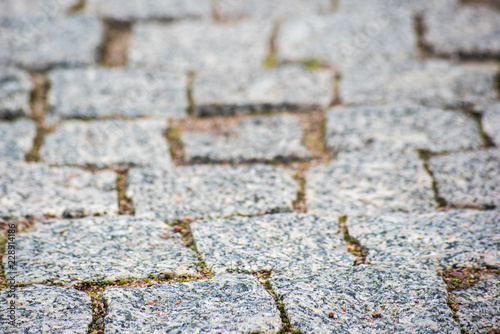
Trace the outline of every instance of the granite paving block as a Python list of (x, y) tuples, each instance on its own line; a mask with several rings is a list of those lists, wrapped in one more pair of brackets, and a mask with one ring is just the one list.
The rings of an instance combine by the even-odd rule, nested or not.
[[(15, 323), (14, 325), (4, 320), (0, 322), (0, 332), (5, 333), (17, 334), (26, 333), (78, 333), (82, 334), (87, 333), (88, 327), (92, 320), (91, 298), (85, 293), (71, 288), (51, 286), (34, 285), (5, 290), (0, 293), (0, 309), (3, 319), (11, 320), (7, 316), (11, 314), (8, 305), (14, 305), (15, 309)], [(10, 297), (14, 294), (15, 298)]]
[(240, 23), (219, 25), (205, 21), (182, 21), (169, 24), (162, 24), (157, 22), (139, 23), (134, 26), (133, 35), (128, 54), (129, 66), (163, 68), (172, 71), (237, 70), (255, 69), (260, 68), (267, 55), (269, 39), (271, 35), (272, 25), (261, 21), (245, 21)]
[(482, 151), (457, 153), (449, 155), (432, 157), (429, 163), (429, 168), (433, 174), (437, 182), (437, 186), (438, 194), (446, 200), (447, 204), (453, 207), (464, 208), (483, 208), (500, 207), (500, 150), (496, 149), (491, 149)]
[[(160, 221), (123, 216), (112, 218), (100, 218), (94, 217), (72, 220), (58, 220), (46, 222), (37, 222), (30, 232), (16, 236), (16, 279), (18, 284), (51, 283), (70, 285), (83, 282), (99, 282), (156, 277), (161, 275), (174, 276), (194, 275), (197, 271), (198, 258), (195, 252), (185, 247), (179, 235), (175, 233), (171, 227)], [(12, 270), (7, 265), (7, 258), (5, 256), (4, 265), (6, 274), (8, 277)]]
[(279, 333), (281, 328), (281, 318), (273, 298), (256, 279), (250, 276), (234, 274), (224, 274), (209, 280), (202, 280), (180, 283), (166, 284), (140, 289), (108, 289), (104, 292), (103, 297), (108, 306), (105, 322), (106, 333), (220, 333), (224, 332), (233, 333)]
[(29, 152), (33, 144), (36, 133), (36, 125), (33, 121), (25, 119), (21, 119), (13, 122), (0, 122), (0, 161), (25, 160), (25, 154)]
[(94, 173), (74, 168), (52, 168), (45, 164), (31, 164), (23, 162), (13, 161), (9, 162), (0, 162), (0, 217), (8, 217), (21, 218), (27, 216), (38, 218), (45, 216), (58, 216), (115, 215), (118, 211), (116, 185), (116, 173), (109, 171)]
[(288, 115), (269, 116), (254, 117), (243, 120), (231, 130), (231, 134), (224, 136), (218, 136), (206, 133), (183, 132), (182, 137), (184, 152), (184, 159), (189, 162), (223, 162), (228, 161), (233, 163), (283, 160), (288, 161), (308, 159), (312, 157), (302, 143), (303, 132), (296, 117)]
[(77, 121), (67, 121), (62, 123), (55, 132), (47, 135), (43, 146), (40, 152), (40, 160), (52, 165), (67, 165), (90, 166), (101, 168), (119, 165), (152, 166), (167, 168), (171, 167), (171, 161), (168, 144), (164, 136), (167, 126), (166, 121), (150, 120), (137, 120), (133, 121), (123, 120), (104, 120), (91, 122)]
[(21, 15), (16, 17), (0, 17), (0, 29), (3, 33), (0, 37), (0, 49), (4, 50), (0, 56), (0, 63), (8, 63), (35, 70), (44, 70), (56, 66), (82, 66), (96, 64), (97, 52), (104, 34), (102, 23), (96, 18), (83, 16), (61, 17), (51, 17), (35, 22), (31, 22)]
[[(454, 291), (453, 294), (457, 303), (458, 307), (457, 315), (460, 323), (465, 330), (469, 333), (486, 333), (495, 327), (498, 329), (500, 326), (500, 277), (497, 275), (493, 275), (482, 280), (471, 288), (466, 290), (462, 290)], [(489, 333), (495, 333), (493, 331)]]
[(440, 109), (423, 107), (416, 105), (394, 104), (378, 106), (354, 106), (336, 107), (329, 110), (327, 114), (326, 137), (327, 146), (336, 151), (349, 152), (370, 149), (375, 146), (383, 146), (395, 150), (403, 151), (423, 149), (435, 152), (464, 150), (480, 148), (483, 144), (480, 131), (475, 120), (457, 111), (448, 111)]
[(0, 67), (0, 119), (10, 119), (22, 116), (28, 115), (30, 108), (29, 104), (32, 85), (30, 77), (28, 73), (12, 67)]
[(328, 165), (315, 167), (306, 172), (306, 200), (308, 213), (322, 214), (326, 213), (351, 216), (370, 215), (392, 212), (422, 212), (433, 210), (437, 207), (432, 189), (432, 180), (425, 170), (422, 162), (416, 152), (393, 152), (381, 148), (380, 150), (370, 151), (361, 151), (340, 155)]
[(298, 187), (292, 176), (292, 172), (276, 167), (260, 165), (234, 167), (224, 166), (193, 166), (181, 167), (170, 170), (150, 168), (131, 169), (128, 176), (127, 195), (133, 200), (136, 216), (153, 217), (170, 222), (187, 219), (212, 218), (225, 217), (233, 215), (255, 215), (268, 213), (287, 212), (292, 210)]
[(420, 214), (386, 214), (381, 216), (368, 218), (360, 218), (350, 217), (347, 222), (348, 233), (368, 249), (368, 260), (375, 264), (386, 264), (391, 263), (413, 267), (424, 266), (448, 268), (461, 267), (490, 267), (500, 268), (500, 213), (493, 211), (484, 212), (476, 211), (459, 211), (439, 212)]
[(500, 102), (496, 102), (491, 104), (477, 107), (477, 108), (482, 114), (482, 125), (485, 132), (493, 141), (497, 146), (500, 146)]
[(263, 69), (243, 72), (239, 71), (230, 71), (219, 73), (210, 72), (200, 73), (195, 79), (193, 87), (194, 111), (197, 116), (204, 116), (218, 114), (226, 114), (249, 113), (253, 111), (261, 112), (273, 110), (313, 110), (327, 107), (333, 99), (334, 83), (333, 74), (327, 71), (311, 72), (302, 67), (293, 65), (280, 67), (269, 71)]
[(441, 60), (409, 61), (392, 62), (383, 60), (379, 61), (373, 60), (365, 63), (359, 63), (354, 66), (347, 66), (342, 69), (342, 80), (340, 84), (340, 97), (344, 104), (378, 104), (396, 102), (411, 102), (436, 107), (469, 107), (475, 104), (487, 103), (498, 98), (498, 93), (495, 88), (496, 76), (499, 70), (495, 64), (473, 64), (457, 65)]
[(148, 116), (182, 118), (187, 116), (186, 111), (188, 107), (187, 94), (187, 79), (185, 75), (160, 71), (149, 71), (126, 69), (94, 69), (55, 70), (49, 73), (49, 80), (51, 87), (48, 98), (49, 110), (47, 117), (47, 123), (52, 124), (61, 119), (79, 118), (83, 119), (121, 117), (137, 117)]
[(353, 267), (329, 269), (312, 274), (307, 274), (293, 277), (289, 275), (275, 277), (271, 275), (271, 284), (279, 299), (282, 300), (292, 328), (304, 333), (448, 333), (460, 334), (460, 328), (454, 320), (451, 310), (447, 307), (447, 291), (442, 279), (435, 271), (419, 269), (409, 267), (375, 266), (362, 265)]
[(77, 6), (79, 1), (77, 0), (39, 0), (35, 1), (31, 0), (2, 0), (0, 3), (0, 13), (4, 16), (18, 16), (25, 15), (27, 21), (36, 24), (50, 17), (57, 16), (63, 16)]
[(354, 262), (354, 256), (348, 252), (342, 233), (339, 233), (337, 217), (321, 217), (313, 215), (280, 214), (255, 217), (237, 217), (224, 219), (200, 221), (192, 223), (191, 227), (198, 250), (210, 270), (217, 274), (229, 271), (248, 272), (254, 273), (263, 271), (284, 272), (313, 272), (323, 268), (329, 268), (343, 266), (351, 266)]

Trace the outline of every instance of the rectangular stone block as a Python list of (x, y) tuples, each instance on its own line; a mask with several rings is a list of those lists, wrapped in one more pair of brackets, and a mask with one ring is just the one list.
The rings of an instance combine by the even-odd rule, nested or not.
[(31, 91), (33, 88), (29, 74), (21, 70), (11, 67), (6, 67), (0, 66), (0, 119), (12, 119), (17, 117), (30, 115), (30, 106), (29, 104)]
[(0, 161), (14, 161), (12, 160), (24, 161), (26, 153), (30, 152), (36, 133), (36, 125), (33, 121), (25, 119), (21, 119), (13, 122), (0, 122)]

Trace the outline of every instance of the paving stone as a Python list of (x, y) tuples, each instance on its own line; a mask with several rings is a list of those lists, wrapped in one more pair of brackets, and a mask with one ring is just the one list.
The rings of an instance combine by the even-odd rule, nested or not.
[(0, 37), (0, 49), (8, 51), (0, 54), (0, 63), (8, 63), (35, 70), (43, 70), (56, 66), (80, 66), (96, 64), (97, 52), (104, 34), (102, 23), (95, 18), (82, 16), (73, 16), (66, 18), (46, 18), (40, 21), (31, 22), (24, 17), (0, 17), (0, 30), (4, 33)]
[(133, 200), (136, 216), (153, 217), (170, 222), (187, 219), (210, 218), (224, 217), (234, 215), (253, 215), (291, 211), (298, 187), (292, 176), (292, 172), (276, 167), (260, 165), (234, 167), (224, 166), (193, 166), (181, 167), (170, 170), (147, 168), (130, 170), (128, 180), (127, 195)]
[(129, 65), (137, 67), (146, 67), (163, 68), (173, 71), (196, 71), (209, 70), (213, 71), (226, 70), (240, 70), (260, 68), (266, 57), (272, 29), (272, 24), (259, 21), (249, 21), (228, 25), (218, 25), (205, 21), (184, 21), (166, 25), (157, 22), (139, 23), (134, 26), (133, 37), (129, 48), (128, 57)]
[(500, 213), (496, 211), (481, 212), (477, 211), (451, 211), (420, 214), (390, 214), (369, 218), (356, 218), (350, 217), (347, 222), (348, 233), (368, 249), (368, 260), (375, 264), (387, 264), (391, 263), (413, 267), (425, 266), (449, 268), (460, 267), (493, 267), (500, 268)]
[(56, 131), (46, 136), (44, 145), (39, 153), (41, 161), (54, 165), (65, 165), (94, 166), (98, 168), (103, 168), (117, 165), (154, 166), (165, 168), (171, 167), (171, 160), (167, 141), (164, 135), (167, 126), (166, 122), (160, 122), (156, 120), (137, 120), (133, 121), (119, 120), (104, 120), (91, 122), (75, 121), (67, 121), (61, 124)]
[(3, 138), (0, 142), (0, 161), (25, 160), (25, 154), (29, 152), (33, 144), (36, 133), (36, 126), (34, 122), (26, 119), (21, 119), (13, 122), (0, 122), (0, 138)]
[(177, 74), (160, 71), (147, 71), (127, 69), (74, 69), (70, 70), (57, 70), (50, 72), (49, 79), (51, 86), (48, 99), (49, 107), (49, 112), (47, 116), (47, 123), (52, 124), (61, 119), (80, 118), (84, 119), (97, 118), (154, 116), (161, 117), (182, 118), (187, 116), (188, 103), (186, 94), (187, 88), (187, 77), (183, 74)]
[(272, 297), (254, 277), (244, 275), (226, 274), (217, 276), (210, 280), (202, 280), (190, 282), (166, 284), (140, 289), (108, 289), (104, 292), (103, 297), (108, 306), (105, 322), (106, 333), (219, 333), (223, 332), (236, 333), (279, 333), (281, 328), (280, 314)]
[(19, 287), (15, 288), (14, 293), (17, 298), (13, 299), (9, 296), (10, 290), (5, 290), (0, 293), (0, 307), (1, 313), (4, 319), (9, 315), (8, 302), (14, 302), (16, 310), (15, 322), (14, 326), (5, 321), (0, 322), (0, 332), (5, 333), (17, 334), (26, 333), (78, 333), (82, 334), (87, 333), (88, 327), (92, 320), (91, 298), (85, 293), (71, 288), (35, 285), (33, 286)]
[(118, 211), (116, 185), (116, 173), (109, 171), (94, 173), (74, 168), (52, 168), (44, 164), (33, 164), (11, 161), (13, 162), (0, 162), (0, 217), (19, 217), (32, 216), (36, 218), (47, 216), (62, 216), (115, 215)]
[[(122, 216), (114, 218), (100, 218), (94, 217), (75, 220), (58, 220), (46, 222), (37, 222), (32, 230), (26, 234), (21, 234), (16, 237), (16, 254), (17, 266), (13, 269), (17, 270), (16, 279), (19, 284), (45, 283), (74, 284), (84, 282), (99, 282), (156, 277), (161, 275), (174, 276), (194, 275), (197, 271), (198, 258), (195, 252), (185, 247), (179, 235), (174, 233), (172, 228), (159, 221)], [(7, 276), (12, 272), (6, 265), (6, 257), (4, 263)]]
[(460, 328), (453, 320), (452, 312), (447, 305), (447, 291), (441, 277), (434, 271), (403, 267), (362, 266), (328, 269), (317, 273), (298, 276), (271, 277), (271, 284), (279, 299), (283, 301), (284, 307), (293, 328), (305, 333), (450, 333), (460, 334)]
[(330, 109), (327, 114), (326, 137), (327, 146), (336, 151), (349, 152), (370, 149), (374, 146), (383, 146), (388, 147), (392, 150), (408, 150), (423, 149), (435, 152), (464, 150), (469, 149), (479, 149), (483, 144), (481, 135), (475, 120), (458, 112), (423, 107), (416, 105), (393, 104), (381, 106), (354, 106), (338, 107)]
[(338, 11), (341, 12), (357, 14), (364, 13), (372, 15), (374, 20), (378, 15), (381, 17), (388, 15), (400, 15), (401, 12), (408, 11), (415, 14), (424, 14), (430, 11), (434, 11), (442, 9), (452, 9), (457, 8), (459, 4), (459, 0), (430, 0), (424, 1), (402, 0), (395, 1), (389, 0), (338, 0)]
[(483, 151), (457, 153), (449, 155), (433, 157), (429, 162), (429, 168), (432, 172), (437, 182), (437, 188), (439, 196), (443, 197), (450, 206), (461, 208), (483, 208), (500, 207), (500, 189), (498, 186), (500, 183), (500, 150), (496, 149), (491, 149)]
[(56, 16), (63, 16), (76, 6), (78, 5), (79, 0), (39, 0), (35, 1), (31, 0), (2, 0), (0, 3), (0, 12), (4, 16), (17, 16), (26, 15), (26, 20), (35, 24), (49, 17)]
[(494, 327), (500, 328), (500, 277), (497, 275), (493, 275), (482, 280), (471, 288), (466, 290), (453, 291), (458, 307), (457, 316), (462, 327), (469, 333), (486, 333)]
[(483, 115), (482, 122), (483, 128), (485, 132), (493, 141), (497, 146), (500, 146), (500, 102), (499, 102), (477, 107), (477, 108)]
[(0, 67), (0, 119), (10, 119), (27, 115), (30, 109), (29, 103), (31, 90), (32, 90), (32, 85), (29, 74), (23, 71), (10, 67)]
[(118, 0), (87, 0), (85, 8), (86, 12), (92, 15), (96, 15), (114, 20), (125, 21), (129, 21), (145, 19), (150, 19), (169, 20), (185, 18), (209, 18), (211, 15), (211, 10), (210, 1), (204, 0), (170, 0), (166, 1), (156, 0), (134, 0), (125, 2)]
[(343, 266), (351, 266), (354, 262), (354, 256), (348, 252), (342, 235), (339, 231), (337, 218), (329, 217), (320, 217), (312, 215), (280, 214), (278, 215), (268, 215), (250, 218), (242, 217), (194, 222), (191, 226), (196, 245), (207, 266), (212, 272), (217, 274), (229, 271), (248, 272), (254, 273), (263, 271), (284, 272), (313, 272), (323, 268), (329, 268)]
[(270, 71), (262, 70), (254, 70), (246, 72), (236, 71), (229, 71), (221, 73), (201, 73), (195, 78), (193, 91), (194, 103), (194, 111), (196, 115), (201, 116), (220, 114), (250, 113), (252, 111), (287, 110), (313, 110), (327, 107), (333, 99), (333, 75), (326, 71), (311, 72), (300, 66), (283, 66)]
[(306, 187), (307, 209), (308, 213), (323, 214), (328, 213), (333, 214), (354, 216), (365, 215), (375, 215), (391, 212), (423, 212), (435, 209), (434, 194), (432, 190), (432, 180), (425, 170), (422, 162), (416, 153), (412, 152), (404, 153), (381, 149), (380, 151), (361, 151), (348, 154), (342, 154), (328, 165), (312, 168), (306, 172)]

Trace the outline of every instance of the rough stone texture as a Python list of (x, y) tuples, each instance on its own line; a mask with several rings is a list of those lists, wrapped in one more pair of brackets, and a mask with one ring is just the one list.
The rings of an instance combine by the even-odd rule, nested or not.
[(252, 215), (288, 211), (292, 210), (298, 186), (292, 177), (292, 172), (276, 167), (261, 165), (235, 167), (221, 166), (195, 166), (181, 167), (170, 170), (148, 168), (140, 169), (133, 169), (129, 172), (127, 194), (133, 201), (137, 216), (152, 217), (171, 222), (178, 220), (188, 219), (224, 217), (232, 215)]
[(103, 296), (108, 306), (107, 315), (105, 319), (106, 333), (219, 333), (223, 332), (236, 333), (279, 333), (281, 326), (280, 314), (271, 295), (262, 287), (256, 279), (250, 276), (225, 274), (209, 280), (159, 285), (142, 289), (109, 289), (104, 292)]
[(445, 56), (453, 56), (458, 55), (468, 57), (486, 57), (497, 59), (500, 55), (500, 13), (485, 6), (462, 6), (458, 9), (454, 10), (447, 9), (443, 10), (430, 11), (425, 17), (426, 33), (424, 37), (425, 42), (429, 45), (434, 53)]
[(445, 156), (441, 156), (433, 157), (429, 162), (429, 168), (433, 174), (437, 182), (437, 188), (439, 196), (443, 197), (450, 206), (461, 208), (483, 208), (500, 207), (500, 150), (496, 149), (491, 149), (483, 151), (458, 153)]
[(26, 152), (29, 152), (33, 144), (33, 141), (36, 134), (36, 126), (34, 122), (24, 119), (23, 119), (12, 122), (0, 122), (0, 161), (5, 161), (20, 160), (24, 161)]
[[(81, 282), (97, 282), (144, 278), (162, 275), (196, 275), (198, 259), (195, 252), (185, 247), (178, 234), (174, 233), (171, 227), (160, 221), (123, 216), (115, 218), (98, 218), (94, 217), (77, 220), (64, 220), (44, 222), (37, 222), (32, 230), (26, 234), (21, 234), (16, 237), (17, 248), (16, 252), (17, 270), (16, 281), (20, 284), (42, 283), (51, 282), (63, 284), (73, 284)], [(11, 272), (10, 268), (5, 268), (7, 277)], [(8, 258), (4, 257), (4, 267)]]
[(455, 300), (458, 304), (458, 314), (459, 322), (466, 331), (472, 333), (485, 333), (494, 327), (500, 328), (500, 277), (497, 275), (492, 275), (479, 282), (472, 288), (465, 290), (454, 291)]
[(121, 21), (128, 21), (144, 19), (151, 19), (170, 20), (190, 17), (195, 18), (201, 17), (204, 18), (209, 18), (211, 14), (211, 10), (210, 1), (204, 0), (131, 0), (124, 2), (120, 0), (87, 0), (85, 8), (86, 12), (90, 14)]
[(477, 109), (483, 113), (482, 124), (485, 132), (493, 141), (497, 146), (500, 146), (500, 102), (489, 104), (490, 105), (479, 106)]
[(30, 164), (23, 162), (0, 162), (0, 217), (19, 217), (32, 216), (36, 218), (46, 216), (63, 216), (112, 215), (118, 213), (116, 186), (116, 173), (108, 171), (97, 173), (91, 173), (83, 170), (72, 168), (51, 168), (44, 164)]
[(5, 333), (17, 334), (26, 333), (78, 333), (83, 334), (87, 333), (87, 329), (92, 320), (91, 299), (86, 293), (70, 288), (35, 285), (33, 286), (19, 287), (15, 289), (16, 299), (9, 298), (8, 290), (0, 292), (0, 310), (3, 319), (9, 314), (7, 306), (7, 302), (14, 301), (16, 308), (16, 320), (15, 327), (3, 321), (0, 323), (0, 332)]
[(493, 211), (486, 212), (470, 211), (451, 211), (421, 214), (395, 214), (369, 218), (348, 218), (347, 225), (351, 236), (355, 238), (368, 249), (368, 260), (375, 264), (386, 264), (391, 263), (413, 267), (422, 265), (434, 267), (440, 266), (445, 268), (462, 267), (493, 267), (500, 268), (500, 213)]
[(271, 271), (276, 272), (311, 272), (324, 268), (353, 265), (354, 256), (348, 252), (342, 235), (339, 231), (337, 218), (330, 217), (324, 218), (312, 215), (282, 214), (278, 215), (268, 215), (250, 218), (242, 217), (194, 222), (191, 226), (197, 247), (209, 269), (216, 274), (228, 271), (251, 272)]
[(29, 103), (30, 97), (30, 93), (33, 87), (28, 73), (11, 67), (0, 67), (0, 119), (9, 119), (27, 115), (30, 109)]
[(62, 16), (64, 15), (78, 4), (78, 0), (39, 0), (35, 1), (31, 0), (2, 0), (0, 3), (0, 12), (2, 15), (17, 16), (26, 15), (26, 19), (34, 23), (39, 22), (53, 16)]
[(307, 208), (308, 212), (321, 214), (325, 213), (354, 216), (365, 215), (376, 215), (389, 212), (422, 212), (435, 209), (434, 194), (432, 190), (432, 179), (426, 172), (422, 162), (414, 152), (400, 153), (381, 148), (377, 151), (363, 151), (346, 154), (342, 154), (327, 166), (321, 166), (310, 169), (306, 173), (306, 188)]
[(253, 69), (260, 68), (267, 54), (268, 44), (272, 28), (271, 23), (249, 21), (228, 25), (218, 25), (205, 21), (185, 21), (165, 25), (155, 22), (135, 24), (133, 31), (133, 37), (129, 48), (128, 59), (131, 66), (162, 68), (172, 71), (231, 70)]
[(152, 166), (163, 168), (171, 168), (171, 160), (167, 141), (164, 135), (167, 125), (165, 121), (161, 122), (154, 120), (138, 120), (134, 121), (118, 120), (105, 120), (92, 122), (74, 121), (67, 121), (61, 124), (55, 132), (47, 135), (43, 146), (40, 152), (41, 161), (54, 165), (65, 165), (94, 166), (98, 168), (102, 168), (117, 165)]
[(228, 161), (238, 163), (245, 162), (285, 160), (289, 161), (310, 158), (310, 155), (302, 143), (303, 132), (295, 117), (288, 115), (279, 115), (275, 116), (265, 116), (249, 118), (242, 121), (234, 128), (229, 136), (217, 136), (205, 133), (183, 132), (182, 137), (185, 160), (191, 162), (214, 162)]
[(349, 152), (370, 149), (374, 146), (390, 147), (391, 150), (408, 150), (423, 149), (435, 152), (464, 150), (469, 149), (477, 149), (483, 145), (481, 134), (475, 120), (458, 112), (427, 108), (415, 105), (401, 105), (370, 106), (356, 106), (338, 107), (330, 109), (327, 114), (326, 137), (327, 146), (337, 151), (344, 151)]
[(461, 107), (490, 102), (499, 97), (495, 87), (495, 77), (498, 71), (498, 67), (492, 64), (480, 64), (456, 65), (440, 60), (436, 60), (396, 62), (389, 62), (385, 60), (373, 61), (345, 67), (342, 71), (342, 80), (340, 84), (340, 92), (341, 100), (346, 104), (377, 104), (395, 102), (412, 102), (437, 107)]
[(4, 51), (0, 56), (0, 63), (8, 63), (31, 69), (42, 70), (55, 66), (81, 66), (95, 64), (97, 56), (97, 51), (104, 33), (102, 23), (95, 18), (82, 16), (73, 16), (68, 18), (48, 18), (38, 21), (32, 22), (24, 17), (0, 17), (0, 29), (3, 33), (0, 37), (0, 49)]
[(424, 1), (404, 0), (393, 1), (391, 0), (338, 0), (338, 11), (347, 13), (356, 14), (362, 13), (373, 16), (372, 20), (378, 16), (387, 15), (385, 16), (399, 15), (405, 11), (409, 11), (415, 14), (423, 14), (429, 11), (435, 11), (441, 9), (451, 10), (459, 6), (459, 0), (428, 0)]
[(146, 71), (126, 69), (75, 69), (71, 70), (57, 70), (50, 72), (49, 79), (51, 86), (48, 100), (49, 106), (48, 123), (51, 124), (61, 119), (80, 118), (85, 119), (96, 118), (153, 116), (162, 117), (182, 118), (186, 116), (188, 105), (186, 93), (187, 87), (187, 77), (183, 74), (177, 74), (158, 71)]
[(327, 107), (333, 99), (333, 74), (327, 71), (311, 72), (300, 66), (283, 66), (269, 71), (263, 70), (254, 70), (245, 72), (237, 71), (230, 71), (222, 73), (202, 73), (197, 76), (194, 82), (194, 114), (201, 115), (247, 113), (254, 111), (285, 110), (313, 110)]
[(271, 277), (272, 287), (282, 301), (292, 327), (304, 333), (449, 333), (460, 334), (460, 328), (453, 320), (452, 311), (448, 308), (446, 287), (441, 277), (434, 271), (403, 267), (361, 266), (331, 269), (312, 274), (292, 277), (288, 275), (280, 277)]

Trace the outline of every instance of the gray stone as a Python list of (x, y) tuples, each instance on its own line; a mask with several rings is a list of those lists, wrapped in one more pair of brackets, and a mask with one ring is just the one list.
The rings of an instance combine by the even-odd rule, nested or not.
[(16, 309), (15, 326), (4, 320), (0, 324), (0, 331), (3, 333), (20, 334), (65, 333), (78, 333), (82, 334), (87, 333), (88, 327), (92, 320), (91, 298), (86, 293), (70, 288), (63, 287), (34, 285), (35, 286), (17, 287), (13, 292), (15, 299), (10, 296), (11, 290), (5, 290), (0, 293), (0, 310), (3, 318), (6, 319), (9, 314), (8, 303), (13, 301)]
[(187, 98), (187, 77), (183, 74), (177, 74), (160, 71), (146, 71), (126, 69), (74, 69), (72, 70), (57, 70), (50, 72), (49, 79), (51, 86), (48, 99), (49, 107), (49, 112), (47, 116), (47, 123), (52, 124), (61, 119), (79, 118), (83, 119), (121, 117), (134, 117), (149, 116), (179, 118), (186, 117), (188, 105)]
[(0, 3), (0, 12), (4, 16), (18, 16), (25, 15), (26, 19), (34, 24), (53, 16), (63, 16), (76, 6), (78, 5), (79, 0), (39, 0), (35, 1), (31, 0), (2, 0)]
[(33, 164), (12, 161), (14, 162), (0, 162), (0, 217), (19, 217), (32, 216), (38, 218), (45, 216), (54, 216), (59, 217), (63, 215), (67, 216), (106, 215), (115, 215), (118, 211), (116, 185), (116, 173), (109, 171), (94, 173), (74, 168), (51, 168), (44, 164)]
[(21, 119), (13, 122), (0, 122), (0, 161), (25, 160), (25, 154), (29, 152), (33, 144), (36, 133), (36, 124), (29, 120), (25, 119)]
[(193, 222), (191, 226), (198, 250), (210, 270), (216, 274), (229, 271), (248, 272), (254, 273), (263, 271), (284, 272), (312, 272), (325, 268), (344, 266), (351, 266), (354, 262), (354, 256), (348, 252), (342, 235), (339, 231), (337, 218), (329, 217), (320, 217), (312, 215), (280, 214), (278, 215), (268, 215), (250, 218), (241, 217)]
[(291, 211), (299, 185), (292, 179), (292, 172), (276, 167), (260, 165), (234, 167), (224, 166), (195, 166), (181, 167), (170, 170), (147, 168), (130, 170), (128, 180), (127, 195), (133, 200), (136, 216), (153, 217), (170, 222), (187, 219), (210, 218), (225, 217), (235, 215), (254, 215), (270, 213)]
[(458, 306), (457, 316), (462, 327), (469, 333), (485, 333), (494, 327), (500, 328), (500, 277), (497, 275), (492, 275), (479, 282), (470, 289), (455, 291), (453, 293)]
[(441, 277), (434, 271), (403, 267), (390, 267), (361, 265), (349, 268), (328, 269), (317, 273), (292, 277), (288, 275), (279, 277), (271, 277), (272, 287), (282, 301), (292, 327), (304, 333), (449, 333), (460, 334), (460, 328), (453, 320), (452, 312), (447, 305), (447, 291)]
[(32, 22), (25, 17), (0, 17), (0, 30), (4, 33), (0, 37), (0, 47), (3, 51), (0, 57), (0, 63), (8, 63), (31, 69), (42, 70), (56, 66), (81, 66), (95, 64), (99, 45), (104, 34), (102, 23), (95, 18), (82, 16), (73, 16), (66, 18), (46, 18)]
[(33, 87), (28, 73), (11, 67), (0, 67), (0, 119), (9, 119), (27, 115), (29, 114), (30, 106), (29, 107), (30, 94)]
[(434, 194), (432, 190), (432, 180), (425, 170), (422, 162), (414, 152), (392, 152), (383, 149), (379, 151), (362, 151), (346, 154), (342, 154), (328, 165), (312, 168), (306, 172), (306, 195), (308, 212), (321, 214), (326, 213), (342, 215), (375, 215), (391, 212), (423, 212), (435, 209)]
[(483, 116), (482, 121), (483, 128), (485, 132), (493, 141), (497, 146), (500, 146), (500, 102), (499, 102), (477, 107), (478, 110), (482, 112)]
[(252, 111), (286, 110), (313, 110), (327, 107), (333, 99), (333, 75), (327, 71), (311, 72), (300, 66), (284, 66), (268, 71), (264, 70), (240, 71), (229, 71), (221, 73), (201, 73), (195, 78), (193, 91), (195, 114), (199, 116), (218, 114), (225, 114), (248, 113)]
[(166, 25), (155, 22), (136, 24), (128, 55), (129, 64), (133, 66), (163, 68), (173, 71), (230, 70), (255, 69), (261, 66), (267, 54), (268, 44), (272, 28), (271, 23), (249, 21), (228, 25), (218, 25), (205, 21), (183, 21)]
[(481, 134), (475, 120), (458, 112), (427, 108), (415, 105), (394, 105), (379, 106), (354, 106), (338, 107), (330, 109), (327, 115), (326, 138), (327, 146), (336, 151), (349, 152), (363, 150), (372, 150), (374, 146), (383, 146), (395, 150), (409, 150), (422, 149), (435, 152), (477, 149), (483, 145)]
[(3, 257), (6, 275), (15, 274), (17, 284), (52, 283), (70, 285), (83, 282), (100, 282), (155, 277), (160, 275), (177, 276), (194, 275), (197, 271), (198, 258), (195, 252), (185, 247), (179, 235), (174, 233), (172, 228), (159, 221), (122, 216), (114, 218), (100, 218), (94, 217), (75, 220), (57, 220), (45, 222), (37, 222), (29, 233), (16, 236), (16, 274), (7, 265), (7, 257)]
[(368, 249), (368, 260), (375, 264), (386, 264), (390, 263), (413, 267), (424, 266), (448, 268), (461, 267), (493, 267), (500, 268), (500, 213), (493, 211), (486, 212), (468, 211), (451, 211), (420, 214), (390, 214), (369, 218), (349, 218), (347, 222), (348, 233)]
[(453, 207), (464, 208), (481, 208), (500, 207), (500, 166), (500, 150), (496, 149), (491, 149), (483, 151), (458, 153), (445, 156), (441, 156), (433, 157), (429, 162), (429, 167), (433, 174), (437, 182), (437, 186), (438, 194), (445, 199), (447, 203)]
[(307, 159), (312, 157), (302, 143), (303, 132), (295, 117), (288, 115), (278, 115), (276, 116), (265, 116), (248, 118), (240, 122), (235, 128), (231, 129), (231, 134), (227, 136), (217, 136), (205, 133), (183, 132), (182, 139), (185, 156), (185, 160), (191, 162), (222, 162), (227, 161), (235, 163), (245, 162), (286, 160), (284, 161)]
[(281, 328), (280, 314), (271, 295), (262, 287), (256, 279), (250, 276), (226, 274), (215, 277), (210, 280), (200, 280), (192, 282), (166, 284), (140, 289), (108, 289), (104, 292), (103, 297), (108, 306), (105, 322), (106, 333), (219, 333), (223, 332), (236, 333), (279, 333)]
[(408, 11), (415, 14), (426, 14), (427, 12), (445, 9), (449, 10), (457, 8), (459, 4), (459, 0), (428, 0), (424, 1), (404, 0), (392, 1), (394, 0), (338, 0), (338, 11), (353, 14), (360, 14), (360, 13), (372, 15), (374, 20), (377, 15), (384, 15), (388, 16), (395, 15), (400, 15), (401, 12)]
[(55, 132), (47, 135), (43, 146), (40, 152), (41, 161), (54, 165), (66, 165), (89, 166), (100, 168), (123, 165), (144, 166), (156, 166), (162, 168), (168, 168), (172, 165), (167, 141), (164, 136), (167, 126), (166, 121), (161, 122), (154, 120), (137, 120), (133, 121), (121, 120), (104, 120), (91, 122), (75, 121), (67, 121), (62, 123)]

